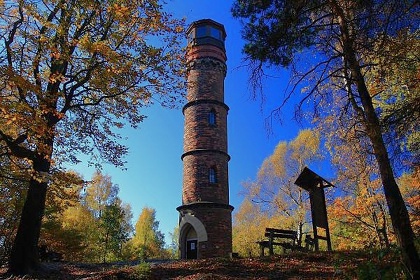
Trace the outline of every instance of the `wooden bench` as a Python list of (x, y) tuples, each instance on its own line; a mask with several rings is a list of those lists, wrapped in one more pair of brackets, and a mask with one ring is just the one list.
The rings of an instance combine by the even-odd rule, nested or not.
[[(298, 235), (297, 231), (291, 230), (287, 230), (271, 228), (266, 228), (265, 232), (265, 236), (269, 239), (256, 242), (260, 245), (260, 255), (264, 257), (264, 249), (269, 247), (269, 255), (273, 255), (274, 253), (273, 247), (276, 245), (282, 246), (284, 251), (287, 249), (294, 250), (300, 248), (300, 244), (298, 244)], [(282, 242), (278, 242), (278, 239), (286, 239), (287, 241)]]

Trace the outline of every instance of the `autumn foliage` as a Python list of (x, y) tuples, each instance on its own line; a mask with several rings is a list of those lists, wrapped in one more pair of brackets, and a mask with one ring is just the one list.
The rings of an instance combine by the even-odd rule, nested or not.
[[(264, 240), (265, 227), (299, 230), (303, 235), (312, 234), (311, 218), (307, 195), (294, 182), (304, 166), (316, 163), (321, 154), (319, 139), (319, 134), (309, 130), (302, 130), (297, 137), (289, 142), (280, 142), (271, 155), (264, 160), (257, 174), (257, 178), (253, 181), (244, 182), (244, 200), (234, 215), (233, 242), (234, 251), (244, 257), (259, 256), (260, 252), (257, 241)], [(348, 130), (345, 136), (340, 141), (335, 137), (344, 136), (343, 130), (334, 130), (334, 136), (321, 125), (317, 128), (325, 134), (331, 136), (325, 143), (324, 149), (333, 152), (330, 156), (338, 176), (331, 180), (336, 184), (334, 188), (327, 189), (327, 211), (333, 249), (341, 251), (354, 250), (389, 249), (396, 245), (396, 240), (386, 205), (386, 200), (378, 177), (376, 165), (372, 162), (366, 161), (358, 139), (352, 136)], [(418, 171), (414, 170), (410, 173), (404, 173), (398, 178), (398, 182), (403, 186), (401, 190), (408, 208), (415, 235), (419, 237), (419, 208), (418, 201), (420, 189)], [(329, 124), (329, 119), (324, 119), (323, 125)], [(282, 255), (282, 249), (275, 252)]]
[(124, 163), (123, 156), (128, 152), (116, 130), (129, 124), (135, 128), (145, 117), (140, 109), (155, 102), (168, 106), (175, 106), (183, 90), (183, 51), (180, 45), (183, 34), (183, 21), (174, 19), (163, 11), (160, 1), (63, 1), (2, 1), (0, 7), (0, 34), (2, 38), (0, 45), (0, 140), (1, 157), (7, 159), (9, 165), (26, 174), (20, 179), (27, 182), (27, 190), (20, 220), (10, 258), (10, 271), (17, 274), (24, 274), (38, 266), (37, 248), (47, 194), (51, 187), (51, 181), (64, 162), (79, 163), (79, 154), (88, 154), (92, 164), (110, 163), (121, 167)]

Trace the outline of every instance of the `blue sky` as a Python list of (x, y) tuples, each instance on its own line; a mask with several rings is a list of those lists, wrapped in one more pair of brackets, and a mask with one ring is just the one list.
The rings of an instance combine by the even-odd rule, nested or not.
[[(268, 80), (263, 91), (267, 98), (263, 104), (258, 100), (252, 100), (248, 82), (248, 71), (243, 61), (242, 48), (244, 43), (240, 34), (241, 27), (239, 22), (231, 16), (230, 9), (233, 1), (221, 0), (168, 0), (165, 10), (177, 17), (185, 17), (188, 23), (201, 19), (210, 18), (224, 25), (227, 33), (226, 44), (228, 73), (225, 82), (225, 102), (230, 108), (228, 116), (228, 152), (231, 157), (229, 168), (230, 204), (238, 210), (243, 198), (240, 194), (242, 190), (241, 182), (255, 178), (258, 169), (265, 157), (271, 154), (278, 142), (292, 139), (296, 136), (300, 128), (297, 123), (292, 120), (292, 108), (286, 108), (283, 115), (282, 122), (274, 121), (271, 134), (266, 127), (266, 119), (271, 111), (279, 105), (288, 81), (287, 72), (277, 72), (278, 77)], [(160, 224), (159, 228), (165, 234), (167, 243), (170, 239), (169, 233), (176, 227), (178, 220), (178, 213), (175, 208), (181, 205), (182, 177), (182, 162), (180, 158), (183, 152), (183, 117), (181, 109), (165, 109), (157, 105), (144, 110), (147, 118), (136, 130), (128, 128), (122, 131), (122, 135), (127, 138), (126, 144), (129, 148), (129, 155), (125, 158), (127, 162), (125, 171), (106, 165), (103, 169), (103, 173), (110, 175), (114, 183), (119, 185), (121, 199), (132, 206), (135, 223), (143, 207), (153, 207), (156, 211), (156, 217)], [(82, 164), (70, 167), (82, 174), (87, 179), (91, 178), (94, 169)]]

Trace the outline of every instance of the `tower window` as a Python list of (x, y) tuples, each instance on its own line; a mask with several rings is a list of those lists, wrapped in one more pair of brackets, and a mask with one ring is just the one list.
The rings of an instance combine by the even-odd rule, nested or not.
[(195, 37), (197, 38), (208, 37), (212, 37), (218, 40), (223, 40), (222, 35), (222, 31), (219, 29), (215, 27), (208, 25), (204, 25), (202, 26), (198, 26), (195, 31)]
[(197, 26), (196, 32), (196, 36), (197, 38), (202, 37), (208, 36), (207, 35), (207, 26), (199, 26), (198, 28)]
[(212, 27), (210, 27), (210, 36), (215, 38), (219, 40), (222, 40), (222, 33), (219, 29)]
[(209, 124), (213, 126), (216, 125), (216, 113), (214, 109), (213, 109), (209, 112), (208, 119)]
[(217, 180), (216, 171), (214, 167), (213, 167), (209, 169), (209, 182), (212, 183), (217, 183)]

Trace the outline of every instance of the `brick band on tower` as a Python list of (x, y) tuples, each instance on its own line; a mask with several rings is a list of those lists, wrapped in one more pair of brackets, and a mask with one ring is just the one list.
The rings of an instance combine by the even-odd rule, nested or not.
[(181, 158), (183, 162), (183, 176), (182, 205), (177, 208), (180, 214), (180, 242), (181, 258), (189, 259), (217, 257), (227, 257), (232, 251), (232, 220), (231, 215), (233, 208), (229, 203), (228, 164), (230, 157), (227, 150), (227, 116), (229, 108), (224, 102), (224, 81), (226, 74), (226, 55), (224, 42), (226, 35), (223, 25), (209, 19), (193, 22), (187, 31), (188, 41), (187, 58), (188, 75), (187, 102), (183, 109), (184, 119), (184, 152)]

